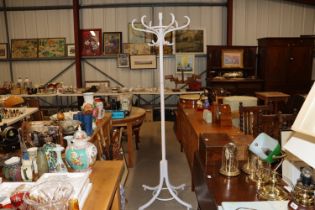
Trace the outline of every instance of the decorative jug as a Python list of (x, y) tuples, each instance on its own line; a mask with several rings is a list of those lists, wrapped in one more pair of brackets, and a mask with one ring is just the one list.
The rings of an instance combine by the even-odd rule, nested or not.
[(89, 169), (94, 163), (96, 159), (97, 151), (97, 149), (94, 144), (88, 142), (89, 138), (86, 133), (79, 128), (79, 130), (72, 136), (65, 137), (66, 140), (68, 145), (66, 149), (66, 161), (70, 167), (76, 171), (84, 171)]

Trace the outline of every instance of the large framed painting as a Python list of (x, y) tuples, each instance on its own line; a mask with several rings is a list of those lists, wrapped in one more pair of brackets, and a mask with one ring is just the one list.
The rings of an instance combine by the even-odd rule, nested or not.
[(146, 43), (124, 43), (123, 46), (123, 53), (125, 53), (131, 55), (147, 55), (151, 54), (151, 46), (150, 46)]
[(242, 68), (244, 67), (243, 62), (243, 58), (244, 50), (242, 49), (222, 49), (221, 55), (222, 53), (222, 58), (221, 62), (222, 64), (222, 68)]
[(37, 58), (38, 54), (38, 39), (12, 39), (11, 42), (11, 54), (12, 58)]
[[(152, 38), (152, 34), (151, 33), (147, 33), (140, 31), (134, 30), (131, 23), (129, 23), (128, 28), (128, 42), (131, 43), (146, 43), (151, 42)], [(134, 23), (134, 26), (137, 28), (144, 29), (144, 25), (143, 27), (142, 23)]]
[(102, 30), (100, 29), (84, 29), (80, 30), (80, 54), (83, 56), (98, 56), (102, 54), (102, 41), (101, 43)]
[(182, 54), (176, 54), (176, 73), (185, 73), (190, 74), (194, 73), (194, 65), (195, 55), (193, 54), (184, 53)]
[(120, 53), (121, 53), (122, 47), (122, 32), (104, 32), (103, 35), (103, 51), (105, 55), (116, 55)]
[(204, 47), (205, 49), (204, 41), (205, 37), (204, 34), (204, 30), (200, 29), (201, 30), (195, 29), (191, 29), (187, 30), (181, 30), (175, 31), (175, 53), (204, 53)]
[(40, 58), (59, 57), (64, 57), (65, 55), (66, 38), (39, 38), (38, 41), (38, 57)]

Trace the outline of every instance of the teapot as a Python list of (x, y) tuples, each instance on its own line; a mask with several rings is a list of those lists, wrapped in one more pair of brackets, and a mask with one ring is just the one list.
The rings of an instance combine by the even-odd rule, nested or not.
[(86, 132), (82, 131), (80, 126), (78, 130), (78, 131), (75, 132), (73, 136), (65, 136), (64, 138), (67, 142), (67, 146), (65, 154), (66, 156), (66, 161), (70, 167), (76, 171), (84, 171), (90, 169), (96, 160), (97, 153), (97, 149), (95, 145), (89, 142), (89, 138)]

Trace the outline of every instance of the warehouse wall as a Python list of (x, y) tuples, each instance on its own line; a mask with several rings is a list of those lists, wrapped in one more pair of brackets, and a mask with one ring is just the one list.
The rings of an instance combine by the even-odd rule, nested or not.
[[(298, 36), (302, 34), (315, 34), (315, 8), (299, 4), (278, 0), (234, 0), (233, 45), (256, 45), (258, 37), (277, 36)], [(140, 19), (142, 15), (146, 15), (148, 20), (152, 20), (156, 25), (158, 12), (163, 12), (165, 22), (168, 23), (170, 12), (174, 13), (180, 25), (183, 24), (184, 15), (190, 16), (191, 20), (190, 29), (204, 29), (206, 36), (206, 44), (217, 45), (226, 44), (226, 7), (169, 7), (153, 8), (149, 7), (84, 9), (80, 9), (81, 28), (102, 28), (103, 32), (121, 31), (123, 35), (123, 42), (128, 42), (128, 24), (133, 18)], [(27, 38), (66, 37), (66, 43), (73, 43), (73, 17), (72, 10), (46, 10), (44, 11), (22, 11), (8, 12), (9, 33), (10, 39)], [(112, 77), (118, 80), (127, 87), (154, 87), (158, 86), (158, 70), (133, 70), (117, 68), (115, 59), (89, 59), (88, 61)], [(12, 63), (14, 82), (20, 76), (29, 78), (36, 84), (45, 83), (64, 69), (74, 61), (71, 60), (60, 60), (56, 61), (38, 61), (16, 62)], [(6, 1), (8, 6), (23, 6), (71, 5), (73, 0), (47, 0), (43, 1), (31, 0)], [(104, 76), (82, 61), (83, 76), (85, 80), (107, 80)], [(71, 68), (54, 81), (62, 81), (67, 85), (75, 85), (75, 70), (73, 65)], [(175, 56), (168, 56), (164, 58), (164, 74), (175, 74)], [(9, 64), (5, 62), (0, 62), (0, 82), (10, 80)], [(198, 55), (196, 59), (195, 73), (200, 73), (206, 70), (206, 55)], [(8, 42), (6, 38), (3, 12), (0, 12), (0, 43)], [(104, 4), (104, 0), (82, 0), (80, 5), (99, 4)], [(135, 1), (107, 0), (106, 3), (152, 2), (149, 0)], [(166, 81), (166, 87), (175, 87), (170, 82)], [(210, 1), (205, 0), (202, 2), (225, 2), (225, 0)], [(171, 1), (175, 3), (184, 1)], [(113, 82), (111, 86), (117, 86)], [(169, 2), (165, 0), (160, 2)]]

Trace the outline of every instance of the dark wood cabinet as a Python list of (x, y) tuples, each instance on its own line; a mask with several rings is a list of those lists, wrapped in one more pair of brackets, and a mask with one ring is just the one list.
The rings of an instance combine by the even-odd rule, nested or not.
[[(231, 46), (211, 45), (207, 45), (207, 76), (206, 80), (207, 88), (223, 88), (227, 90), (232, 94), (245, 95), (254, 95), (254, 92), (262, 90), (263, 81), (257, 77), (256, 72), (257, 50), (257, 46)], [(243, 65), (240, 67), (229, 68), (223, 67), (222, 58), (222, 53), (226, 50), (242, 51), (242, 57)], [(226, 77), (227, 73), (232, 73), (235, 72), (239, 72), (243, 75), (240, 77)]]
[(289, 94), (302, 93), (307, 93), (310, 89), (312, 82), (311, 83), (313, 55), (313, 48), (314, 42), (312, 38), (264, 38), (258, 39), (258, 77), (264, 79), (264, 91), (281, 91)]

